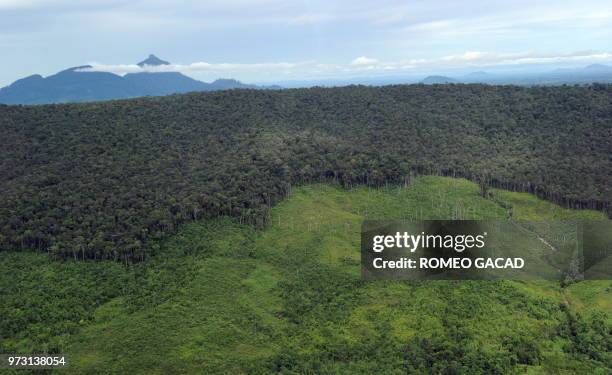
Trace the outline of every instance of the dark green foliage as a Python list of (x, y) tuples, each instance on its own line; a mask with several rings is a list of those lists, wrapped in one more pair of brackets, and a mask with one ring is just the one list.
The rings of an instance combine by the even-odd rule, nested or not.
[(449, 337), (436, 336), (430, 339), (414, 338), (406, 348), (406, 365), (407, 373), (456, 375), (463, 374), (504, 374), (513, 364), (511, 358), (506, 352), (486, 353), (479, 348), (471, 346), (467, 337), (460, 340)]
[(587, 318), (579, 314), (574, 314), (567, 312), (568, 317), (566, 325), (560, 327), (561, 334), (570, 339), (570, 344), (565, 348), (567, 352), (577, 353), (586, 359), (594, 360), (606, 363), (612, 367), (612, 330), (609, 324), (607, 324), (605, 315), (600, 312), (598, 312)]
[(242, 90), (100, 103), (27, 107), (0, 105), (0, 248), (41, 249), (60, 257), (124, 260), (143, 260), (150, 252), (146, 242), (172, 234), (180, 223), (200, 218), (228, 215), (261, 228), (267, 220), (269, 207), (288, 194), (292, 186), (319, 180), (333, 181), (349, 187), (355, 184), (379, 185), (406, 183), (410, 173), (460, 175), (475, 179), (486, 171), (487, 180), (481, 182), (484, 194), (489, 186), (529, 192), (570, 207), (606, 210), (611, 200), (612, 140), (611, 86), (526, 88), (476, 85), (412, 86), (321, 88), (279, 91)]
[(513, 362), (517, 364), (532, 365), (539, 365), (541, 355), (540, 350), (534, 339), (528, 339), (524, 337), (515, 337), (509, 339), (504, 342), (504, 347), (506, 347), (509, 352), (513, 354)]
[(127, 292), (127, 286), (130, 279), (126, 268), (115, 262), (56, 262), (32, 253), (21, 254), (5, 252), (0, 255), (0, 351), (4, 353), (30, 353), (34, 351), (53, 353), (61, 353), (66, 344), (68, 337), (93, 318), (94, 311), (99, 305)]
[(152, 244), (159, 250), (155, 256), (143, 262), (126, 267), (113, 261), (87, 262), (69, 260), (58, 262), (31, 252), (0, 252), (0, 351), (4, 353), (14, 352), (25, 353), (38, 352), (61, 353), (65, 348), (67, 338), (94, 318), (96, 308), (114, 298), (118, 297), (123, 311), (130, 312), (160, 304), (176, 296), (180, 289), (193, 277), (197, 270), (197, 258), (211, 255), (212, 243), (194, 240), (208, 237), (206, 233), (213, 230), (220, 234), (230, 233), (237, 227), (227, 220), (212, 223), (207, 226), (187, 226), (177, 235), (167, 240)]

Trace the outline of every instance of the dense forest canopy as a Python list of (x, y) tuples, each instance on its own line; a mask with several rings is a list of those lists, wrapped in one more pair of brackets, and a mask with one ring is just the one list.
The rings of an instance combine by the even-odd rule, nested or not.
[(245, 223), (263, 226), (270, 206), (289, 193), (291, 186), (325, 179), (347, 186), (358, 184), (376, 185), (410, 183), (411, 174), (439, 174), (465, 176), (488, 185), (529, 192), (567, 206), (610, 211), (612, 199), (612, 85), (545, 87), (530, 87), (470, 85), (401, 85), (380, 87), (317, 88), (275, 91), (237, 90), (82, 104), (31, 106), (0, 106), (0, 248), (40, 249), (61, 257), (134, 260), (143, 259), (150, 250), (145, 242), (172, 233), (181, 222), (228, 214)]

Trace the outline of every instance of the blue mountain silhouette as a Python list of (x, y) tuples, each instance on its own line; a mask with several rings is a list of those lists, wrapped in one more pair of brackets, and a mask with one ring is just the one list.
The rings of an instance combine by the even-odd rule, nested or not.
[[(29, 76), (16, 81), (10, 85), (0, 89), (0, 103), (7, 104), (38, 104), (92, 101), (130, 98), (144, 96), (159, 96), (196, 91), (209, 91), (239, 88), (268, 88), (247, 84), (231, 79), (220, 79), (210, 83), (199, 81), (177, 72), (143, 72), (127, 74), (122, 76), (106, 72), (83, 71), (90, 65), (85, 65), (67, 69), (45, 78), (38, 74)], [(151, 56), (137, 64), (141, 67), (167, 65), (171, 63), (160, 59), (154, 55)]]

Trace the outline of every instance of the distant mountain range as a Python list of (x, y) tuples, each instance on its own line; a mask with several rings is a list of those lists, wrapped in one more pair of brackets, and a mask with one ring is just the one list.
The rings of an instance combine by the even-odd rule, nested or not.
[[(528, 72), (478, 71), (458, 76), (432, 75), (422, 78), (415, 75), (407, 76), (364, 77), (341, 80), (337, 79), (329, 79), (313, 81), (290, 81), (270, 86), (259, 86), (245, 83), (232, 79), (218, 79), (210, 83), (199, 81), (177, 72), (148, 72), (130, 73), (123, 76), (107, 72), (83, 71), (92, 67), (88, 65), (71, 68), (45, 78), (40, 75), (33, 75), (16, 81), (10, 85), (0, 89), (0, 104), (38, 104), (92, 101), (129, 98), (145, 96), (161, 96), (178, 93), (223, 90), (240, 88), (269, 89), (322, 86), (344, 86), (356, 84), (376, 86), (394, 84), (463, 84), (475, 83), (498, 85), (546, 85), (612, 83), (612, 66), (596, 64), (580, 68), (557, 69), (546, 72)], [(148, 58), (138, 63), (139, 67), (170, 65), (170, 63), (151, 54)]]
[(438, 84), (455, 83), (459, 83), (459, 81), (455, 79), (448, 77), (444, 76), (432, 75), (434, 76), (429, 76), (422, 80), (420, 83), (427, 84)]
[[(144, 96), (159, 96), (197, 91), (210, 91), (241, 88), (281, 88), (277, 86), (259, 86), (246, 84), (233, 79), (219, 79), (211, 83), (199, 81), (177, 72), (146, 72), (132, 73), (121, 76), (112, 73), (104, 72), (81, 71), (92, 66), (87, 65), (70, 68), (45, 78), (37, 74), (16, 81), (10, 85), (0, 89), (0, 104), (39, 104), (92, 101), (129, 98)], [(167, 65), (171, 64), (153, 55), (151, 56), (137, 64), (141, 67)]]
[(585, 84), (598, 83), (612, 83), (612, 66), (597, 64), (579, 68), (556, 69), (549, 71), (504, 71), (499, 68), (489, 71), (478, 71), (456, 75), (446, 75), (437, 74), (424, 77), (415, 73), (407, 72), (401, 75), (387, 75), (375, 77), (359, 77), (340, 79), (298, 80), (277, 82), (284, 88), (294, 88), (318, 86), (327, 87), (358, 85), (378, 86), (396, 84), (464, 84), (475, 83), (497, 85), (518, 85), (522, 86), (541, 85)]
[(502, 73), (496, 72), (490, 73), (482, 71), (475, 72), (459, 77), (437, 76), (429, 76), (419, 82), (425, 84), (464, 83), (504, 84), (525, 85), (550, 85), (573, 84), (606, 83), (612, 83), (612, 66), (597, 64), (593, 64), (583, 68), (563, 69), (557, 69), (549, 72), (527, 73)]

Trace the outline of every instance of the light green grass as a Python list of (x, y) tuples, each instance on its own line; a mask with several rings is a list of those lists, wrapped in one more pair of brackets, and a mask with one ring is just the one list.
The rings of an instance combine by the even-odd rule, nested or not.
[(546, 219), (576, 219), (599, 220), (606, 220), (605, 214), (601, 212), (590, 210), (574, 210), (563, 208), (557, 205), (541, 199), (527, 193), (523, 193), (511, 192), (499, 189), (492, 189), (493, 194), (501, 199), (502, 201), (513, 205), (513, 213), (515, 218), (521, 220), (532, 220), (534, 221)]
[[(242, 374), (263, 373), (371, 373), (386, 374), (405, 373), (405, 365), (423, 357), (454, 368), (460, 373), (494, 373), (498, 368), (510, 373), (554, 374), (607, 371), (605, 358), (594, 359), (573, 349), (571, 340), (561, 333), (572, 315), (581, 314), (588, 320), (594, 314), (610, 315), (611, 282), (580, 282), (563, 290), (554, 282), (467, 281), (405, 282), (361, 282), (360, 277), (360, 225), (364, 219), (468, 219), (507, 218), (507, 211), (492, 200), (480, 198), (477, 186), (467, 180), (436, 177), (420, 177), (408, 188), (373, 189), (364, 187), (347, 190), (325, 184), (301, 187), (272, 209), (269, 224), (262, 232), (222, 219), (189, 224), (161, 245), (160, 255), (128, 272), (128, 288), (94, 310), (61, 349), (73, 359), (68, 373), (166, 374), (171, 373)], [(526, 194), (494, 190), (494, 194), (514, 206), (514, 219), (540, 220), (554, 218), (604, 218), (600, 212), (566, 210)], [(541, 353), (533, 363), (517, 363), (514, 347)], [(8, 280), (6, 267), (0, 277)], [(55, 267), (48, 271), (61, 274)], [(563, 308), (569, 302), (569, 313)]]

